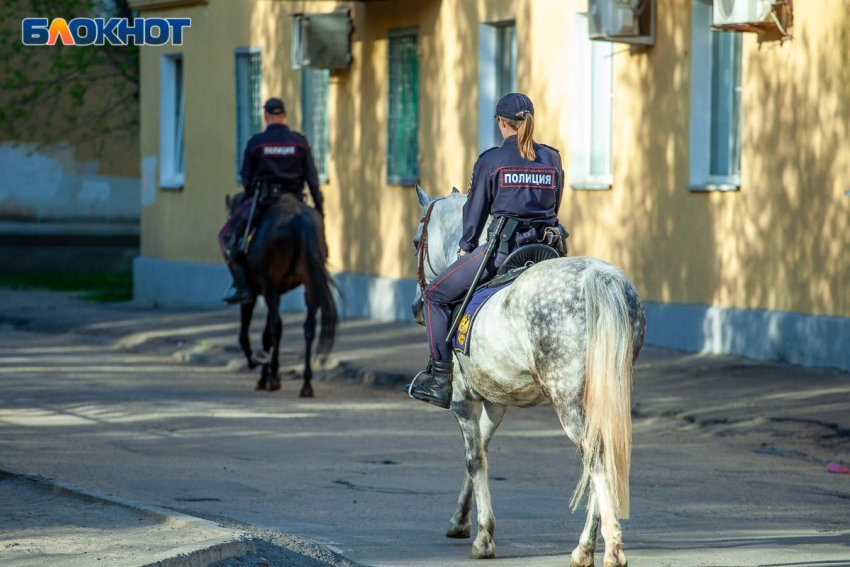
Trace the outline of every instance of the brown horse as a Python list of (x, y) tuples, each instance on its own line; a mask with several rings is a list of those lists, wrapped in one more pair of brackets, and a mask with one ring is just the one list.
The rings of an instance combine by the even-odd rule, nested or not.
[[(312, 347), (316, 332), (316, 312), (321, 311), (321, 328), (318, 344), (318, 354), (328, 354), (333, 345), (338, 318), (333, 293), (336, 285), (326, 268), (327, 253), (322, 216), (318, 212), (291, 196), (285, 195), (265, 212), (249, 243), (246, 263), (253, 299), (241, 305), (241, 323), (239, 342), (251, 369), (262, 364), (262, 374), (256, 389), (273, 391), (280, 388), (279, 370), (279, 348), (283, 330), (279, 309), (281, 295), (303, 284), (307, 311), (304, 333), (306, 343), (304, 381), (300, 397), (313, 397), (311, 359)], [(249, 328), (258, 294), (263, 296), (269, 310), (263, 335), (263, 351), (255, 354), (251, 350)]]

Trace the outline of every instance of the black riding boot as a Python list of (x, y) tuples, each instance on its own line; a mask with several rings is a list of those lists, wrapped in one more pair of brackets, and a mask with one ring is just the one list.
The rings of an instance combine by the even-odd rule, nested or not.
[(253, 294), (250, 290), (245, 269), (241, 262), (235, 260), (232, 256), (228, 255), (227, 264), (233, 279), (232, 285), (227, 290), (222, 300), (225, 304), (237, 304), (249, 302), (253, 298)]
[(411, 397), (445, 409), (450, 408), (452, 396), (452, 386), (453, 362), (450, 360), (446, 361), (432, 361), (429, 370), (421, 374), (419, 379), (411, 389), (409, 384), (407, 389)]

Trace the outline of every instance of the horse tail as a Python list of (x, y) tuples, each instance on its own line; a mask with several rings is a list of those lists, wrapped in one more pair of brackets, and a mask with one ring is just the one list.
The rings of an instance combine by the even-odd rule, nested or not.
[(619, 270), (590, 266), (584, 274), (583, 287), (585, 297), (587, 334), (586, 366), (583, 397), (584, 420), (584, 434), (581, 446), (583, 473), (571, 502), (574, 509), (578, 506), (588, 486), (591, 474), (601, 469), (616, 517), (624, 519), (629, 518), (629, 479), (632, 437), (631, 398), (633, 367), (633, 335), (626, 289), (628, 281)]
[(338, 315), (333, 292), (339, 288), (327, 270), (326, 265), (326, 255), (322, 246), (323, 236), (321, 224), (315, 221), (312, 215), (303, 214), (295, 216), (293, 223), (304, 261), (308, 280), (304, 284), (309, 296), (316, 302), (320, 311), (321, 326), (318, 343), (318, 353), (323, 354), (329, 353), (333, 347), (338, 319)]

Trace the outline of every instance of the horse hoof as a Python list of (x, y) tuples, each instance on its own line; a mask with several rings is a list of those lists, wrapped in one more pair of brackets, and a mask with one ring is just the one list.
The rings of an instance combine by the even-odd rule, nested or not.
[(621, 549), (620, 549), (613, 553), (606, 552), (606, 556), (604, 562), (604, 567), (628, 567), (628, 561)]
[(491, 559), (496, 557), (496, 549), (494, 541), (489, 537), (485, 539), (476, 539), (472, 547), (471, 556), (474, 559)]
[(302, 389), (300, 393), (300, 397), (303, 398), (312, 398), (314, 397), (314, 393), (312, 389)]
[(446, 537), (454, 539), (468, 539), (471, 535), (471, 525), (469, 524), (463, 525), (451, 523), (449, 530), (445, 533)]
[(592, 552), (586, 553), (579, 549), (572, 551), (570, 567), (594, 567), (594, 553)]
[(255, 387), (255, 391), (265, 390), (267, 386), (266, 381), (264, 380), (259, 380)]
[(275, 391), (279, 389), (280, 389), (281, 385), (280, 381), (278, 380), (270, 380), (267, 387), (268, 391)]

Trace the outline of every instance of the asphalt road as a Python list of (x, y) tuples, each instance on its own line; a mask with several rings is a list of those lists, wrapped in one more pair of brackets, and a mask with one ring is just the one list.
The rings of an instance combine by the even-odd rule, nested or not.
[[(461, 435), (451, 413), (406, 399), (398, 389), (370, 387), (338, 380), (316, 382), (316, 399), (297, 399), (300, 381), (286, 381), (275, 394), (253, 392), (256, 375), (219, 366), (178, 362), (167, 348), (142, 348), (142, 342), (116, 343), (101, 331), (130, 320), (137, 335), (152, 325), (149, 313), (115, 310), (102, 313), (74, 304), (90, 334), (64, 333), (59, 326), (27, 326), (25, 316), (7, 309), (6, 326), (0, 325), (0, 464), (153, 504), (212, 518), (224, 518), (307, 537), (366, 565), (464, 565), (472, 542), (444, 538), (464, 470)], [(803, 417), (813, 412), (844, 419), (850, 404), (850, 376), (840, 373), (752, 363), (732, 358), (696, 357), (646, 349), (637, 372), (631, 519), (624, 523), (625, 550), (632, 565), (850, 566), (850, 476), (826, 474), (825, 462), (850, 460), (849, 423)], [(490, 448), (491, 495), (497, 520), (497, 562), (509, 565), (566, 565), (584, 522), (583, 513), (571, 513), (567, 505), (578, 474), (579, 460), (549, 407), (510, 411)], [(357, 322), (344, 325), (337, 356), (396, 370), (418, 364), (419, 329)], [(230, 313), (218, 314), (158, 314), (182, 328), (185, 341), (193, 334), (231, 336)], [(288, 345), (293, 361), (300, 343)]]

